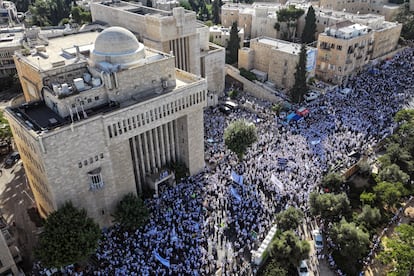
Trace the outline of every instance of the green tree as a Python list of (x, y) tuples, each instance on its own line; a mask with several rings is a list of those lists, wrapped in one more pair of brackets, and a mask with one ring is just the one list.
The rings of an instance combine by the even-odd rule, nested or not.
[(381, 216), (380, 210), (378, 208), (374, 208), (368, 205), (364, 205), (362, 211), (358, 216), (357, 218), (359, 223), (363, 225), (368, 229), (372, 229), (377, 226), (380, 222), (382, 217)]
[(401, 36), (405, 39), (410, 40), (414, 39), (414, 15), (409, 9), (409, 3), (404, 3), (404, 4), (400, 6), (399, 10), (394, 19), (396, 21), (403, 24), (401, 32)]
[(376, 200), (376, 194), (363, 191), (360, 195), (360, 201), (364, 204), (370, 205), (372, 207)]
[(270, 255), (277, 260), (281, 262), (281, 264), (288, 265), (298, 266), (301, 260), (308, 258), (310, 250), (310, 244), (305, 240), (300, 240), (296, 234), (292, 231), (284, 231), (280, 236), (273, 239), (270, 245)]
[(78, 209), (73, 206), (71, 202), (66, 202), (63, 206), (56, 211), (50, 214), (47, 219), (44, 227), (44, 231), (40, 234), (38, 245), (35, 251), (35, 255), (41, 262), (43, 266), (48, 267), (57, 267), (57, 268), (85, 260), (96, 250), (100, 236), (100, 227), (92, 219), (88, 217), (85, 209)]
[(386, 237), (383, 242), (385, 246), (385, 250), (379, 254), (379, 259), (385, 264), (392, 266), (391, 270), (386, 274), (393, 276), (403, 276), (410, 275), (414, 270), (414, 224), (401, 224), (395, 228), (393, 236), (389, 238)]
[(43, 26), (48, 26), (50, 25), (55, 26), (59, 24), (64, 18), (68, 18), (70, 13), (71, 9), (72, 0), (36, 0), (33, 4), (29, 6), (29, 10), (32, 16), (31, 23), (32, 25)]
[(323, 218), (330, 221), (340, 219), (340, 216), (349, 214), (350, 209), (350, 203), (348, 198), (345, 193), (335, 194), (330, 193), (320, 194), (316, 192), (312, 192), (309, 197), (311, 214), (315, 216), (319, 215)]
[(224, 134), (224, 141), (226, 146), (233, 152), (237, 155), (240, 161), (241, 161), (248, 147), (249, 147), (257, 140), (256, 127), (251, 123), (249, 123), (243, 120), (239, 120), (234, 122), (233, 122), (225, 129)]
[(340, 256), (345, 259), (354, 267), (355, 267), (359, 260), (366, 255), (370, 245), (369, 234), (365, 232), (361, 229), (356, 226), (353, 222), (350, 223), (343, 219), (339, 223), (335, 223), (330, 232), (330, 236), (332, 239), (335, 248)]
[(305, 19), (305, 24), (304, 29), (302, 35), (302, 43), (310, 43), (315, 41), (316, 25), (316, 19), (314, 7), (310, 6), (307, 12)]
[(220, 22), (221, 3), (221, 1), (219, 0), (213, 0), (212, 9), (212, 15), (213, 23), (215, 24), (219, 24)]
[(206, 21), (210, 19), (210, 13), (208, 9), (207, 8), (205, 1), (201, 1), (200, 3), (200, 7), (198, 13), (198, 19), (204, 21)]
[(91, 22), (92, 19), (91, 16), (90, 12), (84, 10), (84, 8), (79, 6), (73, 6), (71, 10), (72, 20), (77, 23), (80, 24)]
[(113, 215), (114, 219), (114, 222), (120, 223), (122, 227), (125, 227), (125, 229), (132, 231), (144, 225), (147, 221), (149, 217), (149, 213), (141, 198), (132, 193), (127, 193), (117, 205), (115, 211)]
[(189, 2), (185, 0), (182, 0), (179, 2), (180, 6), (181, 7), (182, 7), (187, 10), (192, 10), (192, 8)]
[(288, 274), (287, 270), (283, 268), (283, 267), (276, 259), (272, 258), (264, 267), (262, 275), (265, 276), (287, 276)]
[(403, 183), (407, 183), (409, 179), (410, 178), (408, 174), (404, 173), (397, 164), (392, 164), (384, 168), (379, 172), (378, 177), (380, 181), (386, 181), (394, 183), (397, 182)]
[(332, 172), (327, 174), (322, 178), (321, 182), (321, 186), (330, 190), (331, 191), (339, 191), (341, 186), (344, 182), (344, 179), (342, 175), (338, 173), (337, 173)]
[(399, 182), (395, 183), (392, 183), (384, 181), (379, 183), (373, 188), (373, 189), (376, 195), (376, 197), (389, 206), (394, 206), (395, 203), (405, 194), (405, 190), (404, 186), (400, 183)]
[(282, 38), (287, 40), (292, 41), (296, 34), (297, 22), (298, 19), (303, 15), (305, 11), (302, 9), (296, 9), (295, 5), (291, 5), (287, 8), (283, 8), (279, 10), (276, 12), (277, 16), (277, 21), (284, 24), (286, 28), (286, 32), (283, 32), (282, 37)]
[(298, 226), (302, 223), (304, 215), (302, 211), (299, 209), (292, 207), (290, 207), (285, 210), (280, 212), (276, 215), (276, 221), (278, 229), (282, 231), (292, 230), (296, 230)]
[(0, 111), (0, 140), (7, 139), (11, 139), (12, 137), (11, 129), (9, 124), (6, 118), (4, 117), (3, 112), (4, 111)]
[(295, 82), (293, 86), (290, 91), (291, 97), (294, 102), (298, 103), (302, 101), (303, 99), (303, 95), (305, 95), (308, 90), (308, 89), (306, 81), (306, 47), (303, 43), (301, 49), (299, 56), (299, 61), (296, 66), (296, 71), (294, 75), (295, 77)]
[(240, 39), (238, 35), (238, 31), (237, 22), (233, 22), (232, 25), (230, 32), (230, 37), (227, 45), (226, 52), (226, 63), (231, 64), (237, 63), (238, 61), (238, 51), (240, 48)]

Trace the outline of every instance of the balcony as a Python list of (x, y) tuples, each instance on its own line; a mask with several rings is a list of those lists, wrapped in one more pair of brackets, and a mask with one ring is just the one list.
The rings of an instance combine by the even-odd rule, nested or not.
[(364, 56), (360, 55), (359, 55), (355, 58), (358, 60), (362, 58)]
[(352, 60), (348, 59), (346, 60), (346, 64), (351, 64), (352, 62)]

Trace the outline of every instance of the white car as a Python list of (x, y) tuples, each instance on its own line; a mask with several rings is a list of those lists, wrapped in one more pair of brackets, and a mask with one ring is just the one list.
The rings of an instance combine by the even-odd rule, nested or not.
[(309, 273), (309, 269), (307, 263), (307, 261), (306, 260), (302, 260), (300, 263), (300, 264), (297, 268), (297, 269), (299, 276), (307, 276), (311, 275)]
[(322, 249), (323, 247), (323, 238), (321, 233), (319, 229), (315, 229), (317, 230), (313, 230), (312, 233), (314, 240), (315, 244), (315, 248), (318, 249)]
[(320, 93), (316, 91), (311, 91), (307, 93), (304, 96), (305, 101), (311, 101), (317, 99), (319, 97)]

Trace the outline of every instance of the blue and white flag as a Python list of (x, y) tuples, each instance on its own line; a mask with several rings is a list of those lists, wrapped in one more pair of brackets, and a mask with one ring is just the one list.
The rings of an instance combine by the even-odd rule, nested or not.
[(153, 251), (153, 253), (154, 257), (158, 259), (164, 266), (169, 267), (170, 267), (170, 261), (162, 257), (157, 253), (159, 252)]

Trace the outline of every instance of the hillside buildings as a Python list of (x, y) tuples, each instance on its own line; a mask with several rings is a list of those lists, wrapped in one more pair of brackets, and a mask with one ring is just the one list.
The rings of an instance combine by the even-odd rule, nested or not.
[[(294, 75), (296, 71), (296, 66), (299, 60), (299, 57), (301, 45), (299, 44), (266, 37), (261, 37), (250, 40), (250, 48), (245, 47), (239, 50), (239, 68), (243, 68), (249, 70), (253, 70), (262, 82), (267, 81), (280, 88), (289, 89), (294, 85), (295, 80)], [(314, 76), (315, 62), (317, 53), (315, 48), (311, 47), (307, 47), (307, 65), (308, 77)]]
[(112, 211), (119, 200), (128, 192), (139, 193), (148, 190), (156, 190), (158, 184), (172, 175), (166, 168), (172, 162), (184, 162), (192, 175), (204, 167), (203, 109), (207, 101), (207, 80), (174, 67), (177, 60), (174, 56), (145, 47), (130, 31), (120, 27), (111, 27), (99, 33), (89, 32), (50, 39), (49, 44), (38, 48), (36, 54), (16, 53), (15, 62), (26, 100), (20, 104), (16, 102), (5, 111), (11, 127), (15, 141), (23, 162), (28, 180), (41, 216), (45, 217), (67, 200), (71, 200), (75, 206), (83, 207), (102, 226), (110, 224)]
[(398, 12), (400, 5), (395, 4), (391, 4), (388, 0), (351, 0), (353, 1), (345, 0), (319, 0), (319, 7), (326, 9), (338, 11), (345, 11), (350, 13), (359, 14), (366, 14), (370, 13), (375, 14), (379, 14), (385, 16), (385, 20), (392, 21), (394, 17)]
[(225, 49), (219, 46), (209, 42), (209, 28), (196, 20), (196, 15), (194, 12), (185, 10), (180, 7), (167, 11), (146, 7), (123, 1), (114, 3), (101, 2), (92, 2), (90, 6), (93, 20), (104, 22), (112, 26), (120, 26), (128, 29), (137, 35), (139, 40), (149, 47), (167, 53), (172, 53), (175, 57), (175, 66), (180, 69), (207, 78), (208, 88), (213, 103), (217, 102), (217, 97), (222, 95), (224, 88), (224, 77)]
[(316, 69), (316, 77), (322, 80), (338, 84), (345, 80), (348, 76), (356, 72), (366, 64), (368, 63), (373, 49), (374, 37), (373, 32), (366, 26), (358, 24), (355, 24), (349, 21), (345, 21), (334, 25), (326, 29), (324, 33), (320, 34), (318, 38), (318, 53)]

